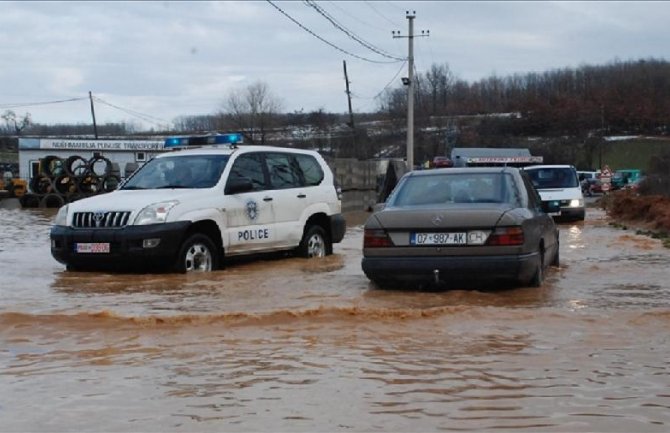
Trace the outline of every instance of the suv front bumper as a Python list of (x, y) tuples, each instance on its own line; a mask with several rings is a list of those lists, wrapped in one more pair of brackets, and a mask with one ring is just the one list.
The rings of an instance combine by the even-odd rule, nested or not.
[[(52, 256), (60, 263), (76, 268), (83, 268), (154, 267), (172, 266), (176, 257), (184, 236), (190, 225), (188, 221), (138, 226), (127, 226), (123, 228), (111, 228), (79, 229), (63, 226), (52, 226), (50, 234)], [(83, 253), (77, 252), (77, 245), (83, 243), (109, 244), (109, 252), (101, 253)], [(158, 245), (149, 249), (144, 246), (144, 240), (159, 239)]]

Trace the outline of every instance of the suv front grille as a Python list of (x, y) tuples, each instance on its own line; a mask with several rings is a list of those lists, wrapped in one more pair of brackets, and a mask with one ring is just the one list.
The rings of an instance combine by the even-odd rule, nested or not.
[(72, 224), (74, 228), (118, 228), (125, 227), (128, 223), (131, 212), (127, 211), (111, 211), (107, 212), (74, 212)]

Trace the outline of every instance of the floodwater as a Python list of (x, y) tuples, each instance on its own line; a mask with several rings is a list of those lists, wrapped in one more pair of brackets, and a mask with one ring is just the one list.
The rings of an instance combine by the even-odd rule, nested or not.
[(370, 284), (360, 269), (362, 228), (353, 221), (342, 244), (335, 246), (335, 255), (322, 259), (287, 258), (240, 261), (209, 275), (131, 275), (68, 272), (50, 257), (48, 234), (53, 210), (0, 210), (0, 432), (104, 431), (109, 432), (304, 431), (389, 431), (670, 432), (670, 272), (667, 265), (670, 254), (657, 240), (611, 227), (601, 210), (589, 209), (586, 223), (561, 224), (561, 268), (550, 270), (541, 289), (521, 287), (501, 290), (383, 291)]

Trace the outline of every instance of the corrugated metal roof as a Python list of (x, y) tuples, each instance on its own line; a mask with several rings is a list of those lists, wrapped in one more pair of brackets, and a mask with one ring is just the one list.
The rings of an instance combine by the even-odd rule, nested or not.
[(525, 165), (542, 163), (543, 159), (541, 156), (532, 156), (527, 148), (453, 148), (451, 158), (455, 167), (461, 167), (475, 165)]
[(530, 151), (524, 148), (453, 148), (451, 155), (451, 159), (454, 160), (458, 157), (464, 158), (465, 157), (508, 157), (527, 156), (531, 156)]

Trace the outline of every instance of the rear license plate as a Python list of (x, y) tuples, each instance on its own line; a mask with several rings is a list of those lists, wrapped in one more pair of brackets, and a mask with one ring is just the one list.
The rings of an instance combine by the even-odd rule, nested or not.
[(110, 253), (110, 243), (75, 243), (75, 251), (78, 253), (90, 254), (101, 253)]
[(465, 232), (451, 233), (434, 233), (411, 233), (410, 242), (411, 245), (463, 245), (467, 244), (467, 235)]

